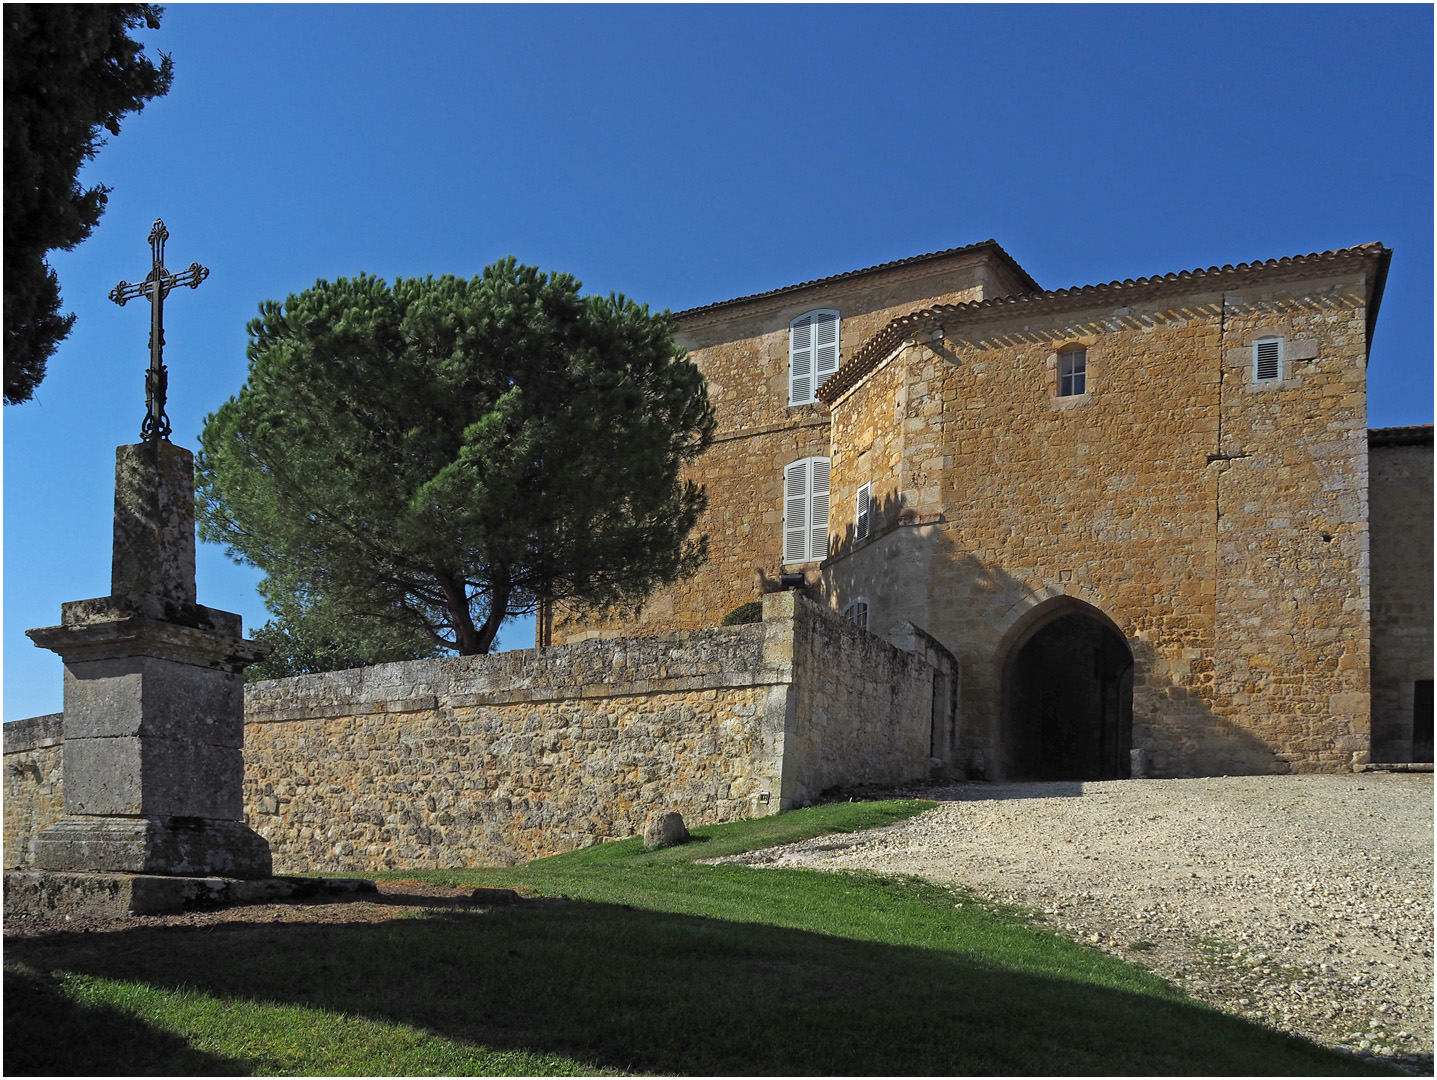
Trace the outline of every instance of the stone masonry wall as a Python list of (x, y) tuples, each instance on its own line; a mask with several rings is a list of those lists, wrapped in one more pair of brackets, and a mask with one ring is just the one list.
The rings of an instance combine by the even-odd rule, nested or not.
[(1412, 742), (1414, 681), (1433, 679), (1434, 622), (1433, 597), (1433, 429), (1381, 429), (1371, 432), (1369, 450), (1372, 577), (1372, 691), (1373, 761), (1386, 762), (1414, 760)]
[[(1075, 610), (1112, 621), (1134, 654), (1133, 737), (1154, 776), (1347, 768), (1366, 758), (1367, 578), (1365, 409), (1365, 277), (1355, 259), (1314, 279), (1269, 274), (1252, 290), (1169, 286), (1127, 293), (1114, 307), (1045, 301), (1012, 313), (1001, 307), (945, 320), (942, 340), (911, 341), (833, 402), (833, 557), (823, 570), (831, 604), (840, 609), (861, 594), (869, 600), (871, 626), (905, 618), (928, 631), (962, 659), (962, 747), (969, 756), (999, 750), (1003, 672), (1014, 651), (1047, 620)], [(1271, 333), (1286, 338), (1289, 363), (1279, 386), (1251, 387), (1251, 339)], [(1058, 397), (1057, 354), (1071, 344), (1087, 348), (1087, 393)], [(854, 492), (868, 482), (881, 506), (869, 540), (852, 536)]]
[(920, 650), (903, 651), (826, 608), (803, 600), (794, 605), (791, 592), (765, 599), (765, 612), (786, 601), (794, 610), (794, 692), (791, 702), (792, 720), (785, 740), (784, 805), (804, 805), (829, 788), (869, 783), (896, 784), (929, 775), (934, 703), (935, 669)]
[(778, 810), (784, 717), (791, 670), (788, 652), (771, 647), (770, 636), (789, 637), (788, 627), (762, 623), (690, 634), (596, 642), (471, 658), (447, 658), (257, 683), (247, 689), (246, 800), (251, 826), (271, 843), (277, 871), (504, 864), (640, 832), (648, 814), (672, 808), (696, 825)]
[(36, 834), (63, 816), (62, 755), (62, 714), (49, 714), (4, 724), (4, 785), (3, 864), (5, 868), (29, 864), (31, 842)]
[[(907, 654), (789, 592), (765, 597), (763, 623), (652, 637), (599, 641), (490, 656), (418, 661), (250, 684), (246, 691), (245, 804), (247, 823), (269, 841), (278, 873), (505, 864), (639, 833), (650, 813), (677, 809), (691, 826), (759, 816), (807, 802), (834, 784), (906, 781), (926, 776), (931, 670), (922, 653)], [(51, 716), (6, 725), (5, 865), (24, 864), (29, 838), (60, 815), (60, 717)]]
[[(970, 253), (936, 264), (899, 268), (860, 279), (834, 282), (757, 299), (713, 312), (700, 311), (684, 319), (677, 339), (705, 375), (718, 424), (715, 442), (685, 476), (707, 486), (709, 507), (695, 529), (709, 536), (709, 560), (690, 578), (655, 593), (636, 619), (560, 612), (552, 636), (553, 643), (717, 625), (736, 606), (760, 599), (765, 589), (775, 587), (782, 560), (783, 468), (795, 460), (830, 454), (828, 406), (821, 402), (795, 406), (788, 405), (789, 323), (800, 314), (822, 307), (840, 311), (840, 356), (842, 361), (893, 318), (933, 303), (956, 303), (1019, 290), (1017, 280), (987, 253)], [(817, 593), (817, 562), (781, 568), (806, 572)]]

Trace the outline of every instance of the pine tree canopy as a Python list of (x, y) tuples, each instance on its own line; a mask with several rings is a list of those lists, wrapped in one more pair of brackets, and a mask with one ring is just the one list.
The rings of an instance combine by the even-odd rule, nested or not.
[[(637, 606), (654, 587), (690, 572), (704, 557), (707, 538), (690, 535), (706, 502), (702, 488), (679, 474), (709, 444), (715, 424), (703, 377), (672, 341), (670, 318), (620, 296), (581, 296), (576, 279), (520, 265), (510, 258), (485, 269), (480, 277), (397, 280), (392, 287), (372, 276), (321, 282), (281, 303), (265, 302), (249, 328), (249, 377), (242, 390), (206, 420), (196, 472), (201, 537), (226, 544), (232, 556), (264, 570), (267, 601), (299, 642), (317, 635), (292, 624), (313, 614), (331, 653), (373, 662), (419, 646), (485, 654), (506, 616), (534, 611), (541, 600), (594, 607)], [(341, 642), (349, 619), (357, 636)]]
[(45, 259), (49, 250), (72, 248), (89, 236), (103, 212), (108, 190), (102, 184), (82, 190), (77, 181), (78, 170), (103, 144), (100, 128), (118, 136), (121, 117), (169, 91), (172, 79), (172, 59), (162, 54), (158, 68), (144, 56), (142, 46), (127, 36), (130, 29), (142, 25), (158, 30), (162, 9), (150, 4), (6, 4), (4, 8), (4, 400), (8, 405), (28, 401), (43, 378), (47, 361), (73, 326), (74, 315), (61, 315), (59, 283)]

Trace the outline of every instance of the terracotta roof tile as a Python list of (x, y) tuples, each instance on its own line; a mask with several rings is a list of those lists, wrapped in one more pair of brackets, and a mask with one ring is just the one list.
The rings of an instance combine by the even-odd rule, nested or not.
[[(1180, 271), (1168, 274), (974, 301), (958, 304), (938, 305), (894, 319), (865, 343), (818, 391), (818, 397), (829, 403), (875, 367), (900, 344), (920, 328), (936, 329), (944, 318), (959, 318), (982, 313), (1020, 311), (1030, 308), (1040, 309), (1063, 299), (1098, 300), (1123, 291), (1161, 286), (1166, 283), (1196, 281), (1222, 275), (1233, 275), (1290, 267), (1301, 267), (1363, 255), (1376, 255), (1381, 261), (1380, 278), (1385, 279), (1386, 264), (1392, 252), (1380, 243), (1368, 244), (1298, 256)], [(1379, 279), (1372, 303), (1374, 309), (1380, 301), (1381, 283)], [(1375, 316), (1375, 310), (1369, 314), (1369, 325)]]

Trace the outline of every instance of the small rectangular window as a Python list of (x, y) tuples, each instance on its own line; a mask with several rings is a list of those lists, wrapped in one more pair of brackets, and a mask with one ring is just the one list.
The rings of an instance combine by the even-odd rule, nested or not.
[(863, 540), (868, 537), (870, 529), (870, 496), (871, 488), (869, 484), (864, 484), (858, 490), (856, 498), (855, 540)]
[(1254, 381), (1263, 382), (1280, 381), (1282, 376), (1282, 351), (1283, 342), (1281, 338), (1270, 338), (1254, 341), (1253, 347)]
[(1064, 397), (1086, 394), (1086, 350), (1078, 349), (1059, 353), (1059, 396)]

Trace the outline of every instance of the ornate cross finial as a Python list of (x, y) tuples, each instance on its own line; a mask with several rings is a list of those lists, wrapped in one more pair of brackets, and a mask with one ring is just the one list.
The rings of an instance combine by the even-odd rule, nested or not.
[(146, 378), (147, 413), (141, 427), (141, 439), (148, 442), (167, 441), (172, 429), (165, 411), (167, 373), (162, 359), (163, 341), (163, 298), (176, 286), (195, 288), (209, 275), (209, 270), (195, 261), (188, 269), (177, 274), (170, 274), (163, 265), (165, 243), (169, 235), (162, 220), (156, 218), (148, 237), (152, 252), (152, 269), (143, 282), (131, 284), (123, 280), (109, 293), (109, 298), (122, 307), (131, 299), (148, 296), (152, 306), (150, 342), (150, 365)]

